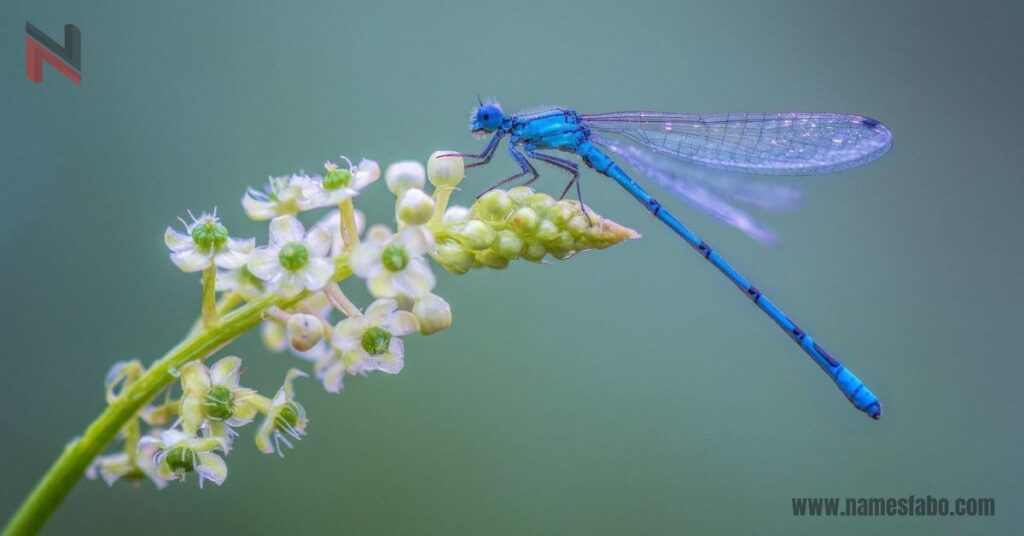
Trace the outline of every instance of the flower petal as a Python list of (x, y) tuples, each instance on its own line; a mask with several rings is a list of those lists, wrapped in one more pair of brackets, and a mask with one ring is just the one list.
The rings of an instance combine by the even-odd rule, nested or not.
[(181, 233), (167, 226), (164, 237), (166, 246), (173, 252), (178, 252), (190, 247), (195, 247), (195, 244), (189, 235)]
[(410, 260), (408, 265), (405, 270), (394, 275), (393, 284), (399, 291), (413, 297), (420, 296), (432, 290), (436, 284), (436, 280), (434, 275), (425, 260), (421, 258), (415, 258)]
[(191, 361), (180, 368), (180, 379), (182, 390), (188, 393), (197, 394), (201, 396), (206, 394), (211, 386), (210, 378), (206, 366), (200, 361)]
[(381, 173), (379, 164), (375, 161), (366, 159), (362, 159), (356, 168), (353, 177), (353, 188), (360, 190), (371, 183), (375, 181), (379, 178)]
[(325, 258), (310, 258), (307, 265), (297, 273), (302, 282), (303, 286), (307, 289), (314, 291), (322, 289), (331, 279), (334, 273), (334, 267), (332, 262)]
[(218, 385), (227, 387), (231, 389), (237, 388), (239, 384), (240, 372), (242, 361), (238, 356), (228, 356), (219, 360), (210, 367), (210, 380), (213, 385)]
[(367, 281), (367, 287), (371, 294), (376, 298), (384, 298), (395, 297), (399, 292), (394, 283), (394, 274), (386, 270), (382, 269), (375, 275)]
[(255, 197), (250, 193), (246, 193), (243, 197), (241, 202), (246, 213), (251, 219), (259, 221), (270, 219), (277, 215), (277, 203)]
[(269, 237), (271, 244), (280, 246), (290, 242), (301, 242), (305, 234), (305, 229), (299, 220), (293, 216), (287, 215), (274, 218), (269, 225), (270, 231)]
[(369, 278), (382, 269), (382, 262), (381, 257), (383, 250), (383, 243), (373, 242), (363, 242), (356, 247), (349, 256), (349, 264), (354, 274), (361, 278)]
[(283, 296), (289, 297), (297, 294), (302, 291), (304, 287), (302, 280), (297, 274), (289, 272), (285, 272), (280, 274), (278, 278), (274, 280), (274, 287), (277, 292)]
[(228, 270), (233, 270), (245, 265), (248, 260), (248, 253), (245, 253), (227, 248), (224, 248), (216, 253), (213, 257), (214, 263), (220, 268)]
[(221, 457), (211, 452), (202, 452), (198, 454), (199, 463), (196, 469), (200, 477), (200, 486), (203, 479), (209, 480), (220, 486), (226, 478), (228, 469), (225, 462)]
[(211, 255), (200, 252), (192, 243), (192, 246), (176, 252), (171, 253), (170, 257), (173, 263), (180, 269), (185, 272), (193, 272), (200, 271), (208, 267), (211, 262)]
[(247, 265), (250, 273), (263, 280), (269, 281), (280, 275), (283, 270), (280, 264), (279, 256), (280, 252), (279, 248), (265, 246), (254, 249), (249, 256)]
[(329, 255), (332, 241), (331, 232), (326, 228), (322, 226), (314, 226), (306, 236), (304, 242), (307, 248), (310, 257), (323, 257)]
[(403, 229), (398, 239), (399, 243), (403, 245), (407, 253), (411, 257), (420, 257), (427, 253), (437, 248), (432, 234), (429, 230), (422, 226), (410, 226)]
[(385, 322), (397, 309), (397, 302), (393, 299), (380, 299), (373, 302), (366, 310), (365, 316), (369, 325), (374, 326), (384, 326)]
[(395, 336), (400, 336), (415, 332), (419, 330), (419, 321), (413, 313), (406, 311), (396, 311), (386, 319), (383, 327), (390, 333)]
[(332, 338), (332, 345), (341, 350), (348, 350), (358, 345), (363, 334), (366, 330), (368, 326), (367, 320), (364, 316), (360, 315), (348, 318), (340, 322), (335, 326)]
[(329, 366), (322, 370), (319, 376), (323, 384), (326, 391), (332, 393), (339, 393), (343, 387), (344, 367), (340, 362), (334, 362)]

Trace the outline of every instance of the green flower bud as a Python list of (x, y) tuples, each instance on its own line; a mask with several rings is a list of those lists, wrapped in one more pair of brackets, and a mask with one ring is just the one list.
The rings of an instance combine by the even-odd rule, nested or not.
[(515, 232), (509, 229), (499, 231), (495, 247), (498, 254), (507, 259), (513, 259), (519, 256), (523, 248), (524, 242)]
[(429, 292), (427, 295), (417, 298), (412, 308), (412, 312), (419, 322), (420, 333), (424, 335), (429, 335), (447, 328), (452, 324), (452, 314), (450, 306), (444, 299)]
[(476, 254), (476, 263), (482, 266), (494, 269), (503, 269), (507, 267), (510, 261), (510, 259), (502, 255), (493, 249), (487, 249)]
[(527, 204), (527, 200), (535, 193), (533, 189), (523, 186), (510, 188), (507, 192), (509, 197), (515, 205), (520, 206)]
[(496, 189), (480, 197), (470, 210), (469, 221), (458, 218), (445, 218), (428, 224), (441, 243), (433, 257), (451, 272), (463, 273), (472, 267), (504, 268), (513, 259), (520, 258), (541, 263), (548, 255), (562, 260), (587, 249), (602, 249), (626, 240), (638, 238), (639, 234), (585, 209), (578, 202), (569, 200), (556, 201), (548, 195), (536, 192), (527, 187), (518, 187), (505, 192)]
[(426, 223), (430, 220), (434, 213), (435, 207), (435, 203), (433, 199), (421, 190), (417, 188), (409, 188), (400, 194), (397, 209), (397, 216), (399, 220), (408, 225), (421, 225)]
[(548, 252), (542, 244), (536, 243), (528, 244), (522, 254), (522, 258), (534, 262), (541, 262)]
[(540, 223), (541, 219), (537, 212), (532, 208), (528, 206), (524, 206), (513, 213), (509, 221), (509, 225), (520, 235), (527, 235), (532, 234)]
[(551, 221), (558, 227), (563, 228), (569, 221), (572, 217), (580, 212), (577, 204), (567, 200), (561, 200), (548, 208), (548, 214)]
[(461, 156), (440, 156), (453, 153), (450, 151), (437, 151), (432, 154), (428, 160), (427, 167), (427, 176), (432, 185), (436, 188), (453, 188), (459, 184), (464, 177), (465, 173), (464, 162)]
[(507, 219), (509, 215), (515, 207), (507, 193), (501, 190), (491, 190), (478, 198), (471, 212), (472, 216), (488, 222), (501, 222)]
[(494, 228), (480, 220), (474, 220), (467, 221), (458, 234), (458, 239), (463, 245), (472, 250), (479, 250), (487, 248), (494, 242), (495, 236)]
[(474, 255), (467, 249), (455, 240), (445, 240), (440, 242), (436, 251), (432, 253), (432, 258), (451, 272), (458, 274), (466, 273), (474, 265)]
[(536, 235), (536, 239), (544, 243), (550, 243), (555, 240), (559, 233), (559, 229), (556, 224), (549, 220), (543, 220), (538, 227)]
[(309, 256), (307, 248), (301, 242), (289, 242), (282, 247), (279, 253), (279, 261), (282, 267), (289, 271), (294, 272), (300, 270), (308, 264)]

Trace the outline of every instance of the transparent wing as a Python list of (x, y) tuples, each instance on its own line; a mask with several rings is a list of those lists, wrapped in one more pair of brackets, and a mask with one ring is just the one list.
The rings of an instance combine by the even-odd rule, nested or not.
[(751, 214), (737, 206), (742, 204), (752, 208), (771, 211), (787, 211), (797, 207), (801, 197), (801, 191), (793, 186), (753, 180), (718, 170), (710, 170), (653, 153), (637, 143), (628, 140), (608, 139), (593, 135), (591, 140), (634, 168), (664, 190), (696, 208), (737, 229), (760, 242), (771, 245), (778, 244), (777, 235), (771, 228), (761, 223)]
[(652, 151), (680, 160), (718, 169), (746, 173), (785, 175), (829, 173), (863, 165), (882, 156), (892, 147), (892, 133), (877, 120), (861, 116), (826, 113), (729, 113), (700, 115), (634, 111), (580, 116), (581, 121), (593, 131), (616, 134), (641, 145)]

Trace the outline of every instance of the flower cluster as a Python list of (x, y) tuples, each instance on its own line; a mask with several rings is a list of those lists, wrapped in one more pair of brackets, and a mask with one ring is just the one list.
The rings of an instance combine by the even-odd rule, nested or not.
[[(455, 274), (477, 267), (503, 268), (516, 258), (538, 262), (550, 255), (561, 260), (586, 249), (603, 248), (637, 236), (635, 232), (598, 216), (575, 201), (558, 201), (527, 188), (489, 191), (470, 207), (448, 206), (449, 198), (465, 174), (462, 158), (438, 151), (424, 165), (415, 161), (395, 162), (384, 171), (385, 183), (396, 199), (394, 228), (380, 224), (366, 227), (363, 215), (355, 209), (353, 200), (382, 175), (374, 160), (327, 162), (321, 175), (298, 174), (271, 178), (263, 191), (250, 189), (241, 200), (246, 213), (253, 220), (269, 222), (267, 243), (258, 247), (254, 238), (233, 238), (214, 211), (183, 221), (184, 232), (168, 227), (164, 236), (173, 264), (185, 272), (202, 272), (202, 311), (192, 333), (213, 333), (229, 325), (236, 310), (260, 306), (263, 340), (272, 351), (289, 352), (312, 365), (310, 371), (329, 393), (341, 392), (346, 377), (365, 375), (375, 371), (396, 375), (404, 368), (406, 336), (436, 334), (452, 325), (452, 307), (434, 292), (437, 282), (429, 258)], [(178, 380), (158, 403), (151, 401), (121, 430), (122, 450), (95, 458), (87, 474), (107, 481), (151, 479), (159, 488), (195, 473), (201, 486), (206, 480), (220, 485), (228, 474), (224, 457), (233, 449), (238, 430), (256, 421), (255, 445), (262, 453), (280, 453), (305, 435), (308, 422), (305, 410), (297, 400), (293, 381), (308, 374), (291, 368), (272, 398), (242, 384), (242, 359), (228, 355), (207, 366), (200, 357), (170, 371)], [(122, 394), (149, 372), (138, 360), (115, 364), (105, 383), (108, 403), (122, 402)], [(350, 300), (340, 284), (352, 277), (362, 280), (374, 300), (363, 309)], [(307, 227), (298, 217), (321, 208), (327, 213)], [(433, 192), (424, 190), (429, 180)]]

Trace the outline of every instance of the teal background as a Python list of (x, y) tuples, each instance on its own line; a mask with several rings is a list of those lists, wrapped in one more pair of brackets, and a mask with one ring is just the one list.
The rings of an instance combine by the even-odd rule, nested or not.
[[(6, 519), (65, 443), (102, 409), (102, 376), (118, 358), (155, 359), (180, 338), (198, 308), (198, 278), (182, 274), (168, 261), (161, 233), (178, 215), (216, 205), (233, 234), (265, 237), (265, 226), (246, 221), (238, 201), (244, 188), (342, 154), (390, 160), (425, 157), (437, 149), (475, 150), (481, 144), (466, 133), (466, 116), (478, 93), (499, 97), (507, 109), (559, 103), (587, 112), (642, 108), (668, 111), (819, 110), (869, 114), (886, 122), (897, 136), (892, 154), (870, 166), (826, 178), (787, 179), (806, 187), (806, 205), (793, 214), (769, 218), (786, 242), (768, 249), (663, 195), (662, 199), (871, 386), (886, 404), (883, 420), (875, 423), (850, 407), (817, 368), (723, 279), (609, 181), (588, 172), (584, 189), (590, 206), (646, 235), (642, 240), (545, 266), (517, 263), (508, 270), (439, 275), (438, 290), (454, 307), (455, 325), (440, 335), (407, 339), (407, 368), (396, 378), (379, 374), (349, 382), (341, 396), (327, 394), (312, 380), (297, 386), (311, 417), (309, 436), (283, 459), (256, 453), (248, 428), (229, 458), (230, 475), (222, 488), (198, 490), (194, 480), (162, 491), (81, 481), (46, 528), (47, 534), (609, 534), (721, 533), (817, 534), (1011, 534), (1024, 529), (1020, 448), (1021, 270), (1021, 23), (1020, 3), (836, 2), (371, 2), (228, 3), (21, 2), (0, 6), (0, 301), (0, 516)], [(791, 497), (904, 496), (995, 497), (995, 518), (795, 518)], [(47, 66), (41, 86), (26, 81), (23, 62), (26, 19), (60, 41), (63, 23), (74, 22), (83, 31), (83, 84), (78, 88)], [(295, 359), (267, 352), (251, 333), (228, 350), (247, 359), (246, 384), (272, 391)], [(515, 169), (501, 154), (490, 168), (469, 174), (459, 202)], [(389, 219), (393, 201), (380, 185), (359, 198), (359, 206), (377, 221)], [(557, 194), (563, 179), (549, 172), (539, 187)]]

